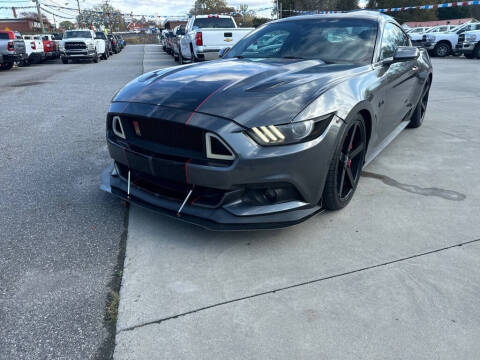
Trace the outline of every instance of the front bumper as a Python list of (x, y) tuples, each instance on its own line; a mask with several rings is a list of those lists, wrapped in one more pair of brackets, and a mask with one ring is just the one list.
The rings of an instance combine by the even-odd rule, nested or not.
[(456, 51), (466, 54), (472, 54), (475, 48), (476, 44), (477, 43), (463, 42), (464, 43), (460, 42), (456, 45)]
[[(284, 227), (298, 223), (317, 213), (322, 211), (321, 200), (324, 184), (337, 139), (337, 134), (344, 121), (335, 117), (322, 135), (310, 142), (284, 146), (261, 147), (245, 135), (242, 128), (230, 121), (203, 114), (195, 113), (188, 126), (199, 126), (222, 137), (236, 154), (236, 159), (229, 164), (220, 165), (200, 162), (169, 153), (152, 152), (153, 146), (143, 151), (142, 142), (134, 140), (128, 144), (129, 134), (126, 142), (107, 135), (107, 142), (110, 154), (117, 164), (116, 169), (108, 168), (102, 176), (102, 189), (130, 201), (156, 210), (164, 214), (211, 229), (258, 229)], [(181, 123), (191, 113), (142, 104), (112, 103), (109, 117), (116, 114), (134, 116), (149, 114)], [(176, 215), (190, 190), (192, 194), (181, 211), (181, 216)], [(272, 190), (276, 196), (266, 201), (262, 196)], [(128, 171), (131, 171), (130, 193), (128, 193)]]
[(435, 47), (437, 43), (436, 42), (422, 41), (422, 47), (423, 47), (428, 50), (433, 50)]
[(77, 59), (90, 59), (94, 58), (95, 54), (95, 50), (88, 50), (84, 49), (86, 50), (65, 50), (60, 52), (61, 57), (72, 59), (74, 58)]

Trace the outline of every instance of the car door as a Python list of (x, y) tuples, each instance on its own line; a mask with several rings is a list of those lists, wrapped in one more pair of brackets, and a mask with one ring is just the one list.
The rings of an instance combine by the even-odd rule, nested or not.
[(383, 32), (379, 57), (381, 80), (384, 90), (383, 108), (379, 125), (379, 137), (385, 138), (410, 114), (414, 107), (413, 100), (413, 95), (418, 81), (417, 76), (418, 68), (416, 60), (390, 63), (396, 51), (399, 46), (411, 46), (409, 38), (396, 24), (390, 22), (385, 24)]

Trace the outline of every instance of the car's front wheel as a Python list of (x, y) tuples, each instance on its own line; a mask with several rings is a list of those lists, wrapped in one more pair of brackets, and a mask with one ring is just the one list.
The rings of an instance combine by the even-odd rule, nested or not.
[(367, 145), (366, 130), (363, 117), (358, 113), (352, 122), (351, 120), (345, 128), (342, 136), (338, 144), (330, 166), (323, 194), (324, 206), (330, 210), (338, 210), (346, 206), (352, 198), (357, 186), (363, 166)]

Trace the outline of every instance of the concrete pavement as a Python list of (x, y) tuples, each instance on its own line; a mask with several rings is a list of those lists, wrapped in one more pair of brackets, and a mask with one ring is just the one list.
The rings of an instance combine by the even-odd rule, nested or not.
[(480, 253), (480, 169), (475, 160), (480, 149), (480, 106), (478, 61), (450, 59), (434, 59), (434, 80), (426, 120), (420, 129), (404, 131), (366, 170), (352, 202), (345, 210), (320, 215), (292, 228), (271, 231), (226, 233), (212, 232), (166, 218), (138, 207), (131, 208), (114, 359), (332, 359), (473, 359), (480, 350), (476, 340), (480, 335), (478, 300), (480, 293), (480, 271), (477, 266)]

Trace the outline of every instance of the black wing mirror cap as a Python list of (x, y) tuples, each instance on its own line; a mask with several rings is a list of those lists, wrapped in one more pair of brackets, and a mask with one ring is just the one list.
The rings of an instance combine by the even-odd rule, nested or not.
[(221, 58), (227, 54), (229, 52), (231, 48), (230, 47), (226, 47), (224, 48), (219, 51), (219, 57)]
[(417, 47), (409, 46), (399, 46), (396, 51), (393, 58), (394, 62), (399, 62), (404, 61), (413, 60), (417, 59), (420, 55), (420, 51)]

